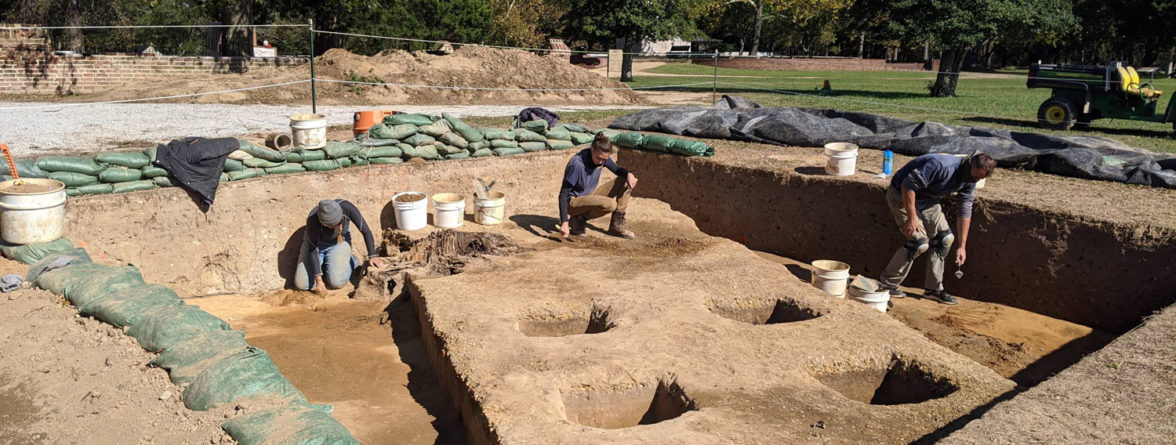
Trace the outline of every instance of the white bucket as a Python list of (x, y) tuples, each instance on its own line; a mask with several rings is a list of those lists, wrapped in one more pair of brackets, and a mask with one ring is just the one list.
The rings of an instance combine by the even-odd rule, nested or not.
[(428, 197), (424, 193), (414, 192), (405, 192), (394, 195), (393, 200), (395, 215), (398, 229), (409, 231), (416, 230), (426, 227), (428, 211), (427, 212)]
[(475, 222), (484, 225), (494, 225), (502, 223), (505, 217), (505, 194), (501, 192), (490, 192), (490, 198), (479, 198), (475, 197), (474, 201), (475, 205)]
[(53, 241), (62, 237), (64, 232), (65, 206), (66, 199), (65, 186), (62, 182), (52, 179), (31, 178), (18, 180), (23, 183), (17, 186), (17, 180), (12, 180), (0, 182), (0, 236), (6, 242), (12, 244), (32, 244)]
[(290, 125), (294, 146), (306, 149), (314, 149), (326, 147), (326, 137), (327, 123), (324, 115), (318, 114), (305, 114), (290, 116)]
[(434, 207), (434, 225), (439, 228), (454, 228), (459, 227), (464, 223), (465, 198), (463, 195), (452, 193), (442, 193), (433, 195)]
[(850, 266), (842, 262), (830, 260), (817, 260), (810, 263), (813, 268), (811, 279), (811, 284), (826, 293), (839, 298), (844, 298), (846, 290)]
[(835, 142), (826, 144), (824, 154), (829, 157), (825, 169), (826, 173), (833, 176), (849, 176), (855, 173), (857, 156), (859, 147), (854, 144), (850, 143)]
[(860, 302), (876, 310), (884, 313), (887, 312), (888, 304), (890, 298), (889, 291), (880, 287), (877, 281), (859, 275), (855, 279), (853, 283), (848, 289), (849, 294), (852, 300)]

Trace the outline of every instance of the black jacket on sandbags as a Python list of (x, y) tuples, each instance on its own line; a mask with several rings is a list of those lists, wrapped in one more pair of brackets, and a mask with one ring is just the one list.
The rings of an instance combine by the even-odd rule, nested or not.
[(182, 187), (198, 195), (204, 208), (210, 207), (213, 203), (228, 154), (240, 148), (236, 138), (222, 138), (210, 139), (198, 137), (190, 137), (170, 141), (168, 144), (159, 144), (155, 165), (166, 170), (172, 178), (174, 184)]

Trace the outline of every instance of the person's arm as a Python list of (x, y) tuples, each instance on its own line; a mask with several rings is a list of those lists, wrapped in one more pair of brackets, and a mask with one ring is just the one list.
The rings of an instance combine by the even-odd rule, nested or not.
[(364, 238), (365, 246), (367, 250), (367, 255), (369, 259), (377, 256), (373, 234), (370, 229), (358, 208), (348, 201), (343, 201), (341, 204), (345, 216), (353, 222), (359, 230)]
[(605, 160), (603, 165), (618, 177), (626, 181), (626, 183), (630, 189), (636, 188), (637, 178), (631, 172), (626, 169), (622, 168), (610, 158)]
[(317, 218), (311, 215), (307, 220), (307, 224), (304, 231), (303, 243), (309, 247), (308, 254), (304, 259), (308, 276), (320, 279), (322, 274), (321, 267), (319, 260), (319, 253), (317, 236), (312, 234), (314, 224), (318, 224)]
[(966, 261), (966, 247), (969, 233), (974, 201), (975, 184), (967, 184), (960, 190), (960, 204), (958, 209), (959, 215), (957, 218), (957, 234), (958, 242), (956, 256), (956, 264), (961, 265)]
[(927, 188), (927, 181), (920, 169), (915, 169), (910, 171), (901, 184), (901, 190), (903, 206), (907, 216), (906, 224), (903, 227), (903, 233), (908, 237), (912, 237), (917, 232), (920, 222), (916, 207), (916, 193), (921, 190)]
[(560, 220), (561, 224), (568, 222), (568, 209), (572, 190), (574, 189), (578, 182), (578, 174), (577, 170), (573, 164), (569, 163), (566, 167), (559, 195), (559, 206)]

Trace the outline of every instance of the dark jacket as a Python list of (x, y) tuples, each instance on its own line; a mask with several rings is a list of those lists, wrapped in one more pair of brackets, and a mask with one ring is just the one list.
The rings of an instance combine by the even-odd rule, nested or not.
[[(570, 159), (565, 170), (564, 176), (559, 196), (559, 207), (561, 223), (568, 221), (568, 205), (571, 197), (588, 195), (596, 190), (602, 170), (594, 163), (590, 147), (582, 150)], [(626, 178), (629, 172), (619, 166), (610, 158), (605, 160), (602, 166), (608, 169), (620, 178)]]
[(965, 158), (944, 154), (929, 154), (920, 156), (909, 162), (893, 175), (890, 187), (901, 192), (904, 188), (916, 192), (916, 205), (922, 209), (937, 204), (940, 199), (958, 191), (961, 197), (958, 211), (961, 218), (971, 218), (974, 198), (975, 183), (970, 181), (970, 165)]
[(321, 264), (318, 260), (321, 250), (337, 244), (338, 239), (341, 235), (346, 241), (350, 242), (350, 224), (354, 223), (363, 236), (369, 258), (377, 256), (373, 235), (358, 209), (351, 202), (341, 199), (336, 199), (343, 211), (343, 217), (339, 229), (330, 229), (323, 226), (319, 221), (317, 215), (317, 206), (309, 214), (306, 221), (306, 228), (303, 242), (311, 247), (307, 260), (307, 271), (310, 277), (316, 277), (322, 275)]

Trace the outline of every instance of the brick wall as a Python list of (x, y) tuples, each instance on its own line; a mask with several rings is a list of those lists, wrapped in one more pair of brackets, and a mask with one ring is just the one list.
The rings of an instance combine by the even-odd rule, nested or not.
[(305, 57), (253, 58), (241, 57), (195, 57), (122, 54), (86, 55), (56, 55), (44, 36), (31, 31), (0, 27), (0, 94), (52, 94), (85, 93), (150, 80), (241, 73), (256, 69), (300, 65), (308, 62)]
[[(763, 58), (759, 59), (747, 58), (718, 58), (717, 65), (722, 68), (729, 68), (759, 70), (829, 71), (881, 71), (891, 69), (922, 69), (922, 64), (888, 64), (885, 59), (831, 58)], [(693, 63), (702, 65), (711, 66), (716, 62), (712, 59), (700, 59), (692, 59)]]

